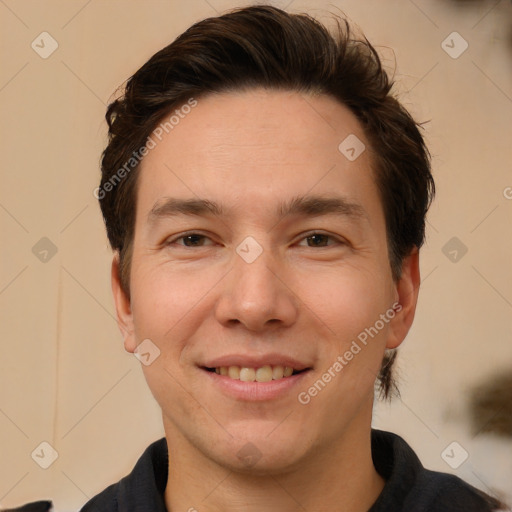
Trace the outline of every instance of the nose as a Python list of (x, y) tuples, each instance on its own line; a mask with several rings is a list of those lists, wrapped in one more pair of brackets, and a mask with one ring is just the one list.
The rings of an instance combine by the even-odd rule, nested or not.
[(292, 325), (298, 318), (298, 301), (291, 288), (287, 283), (283, 264), (279, 263), (269, 250), (264, 250), (254, 261), (250, 262), (234, 252), (234, 266), (222, 282), (223, 287), (216, 305), (215, 314), (218, 321), (225, 326), (242, 325), (249, 331), (263, 331)]

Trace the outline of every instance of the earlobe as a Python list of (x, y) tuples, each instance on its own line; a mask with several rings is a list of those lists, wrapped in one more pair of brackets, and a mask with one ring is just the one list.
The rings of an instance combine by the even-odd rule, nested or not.
[(133, 318), (130, 299), (121, 284), (120, 272), (119, 255), (118, 251), (116, 251), (113, 258), (111, 269), (111, 282), (113, 297), (115, 305), (118, 325), (124, 339), (125, 350), (129, 352), (133, 353), (136, 347), (133, 323)]
[(402, 343), (410, 329), (414, 318), (418, 297), (420, 282), (419, 259), (419, 251), (415, 247), (404, 260), (402, 266), (402, 273), (400, 278), (396, 285), (397, 299), (396, 315), (392, 322), (386, 346), (389, 349), (395, 349)]

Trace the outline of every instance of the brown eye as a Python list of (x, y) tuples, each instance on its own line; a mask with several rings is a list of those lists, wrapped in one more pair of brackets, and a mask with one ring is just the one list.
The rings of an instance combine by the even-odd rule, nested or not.
[(192, 234), (194, 235), (188, 235), (180, 238), (183, 240), (183, 245), (190, 247), (195, 247), (204, 245), (204, 244), (206, 237), (202, 235)]
[(328, 242), (330, 237), (328, 235), (320, 234), (313, 234), (315, 235), (308, 236), (306, 239), (309, 247), (324, 247), (328, 245), (329, 245)]
[(317, 247), (321, 248), (336, 245), (343, 245), (343, 242), (334, 236), (323, 233), (311, 233), (300, 240), (298, 244), (300, 246), (313, 247), (311, 248)]
[(191, 233), (169, 240), (166, 245), (172, 246), (189, 247), (201, 247), (209, 245), (212, 245), (212, 241), (206, 236), (201, 234), (195, 233)]

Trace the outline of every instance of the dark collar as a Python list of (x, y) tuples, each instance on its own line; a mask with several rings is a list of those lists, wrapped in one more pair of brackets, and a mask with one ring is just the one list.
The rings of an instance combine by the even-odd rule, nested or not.
[[(384, 489), (368, 512), (412, 512), (429, 512), (433, 510), (437, 512), (481, 512), (495, 510), (490, 505), (490, 498), (455, 476), (424, 469), (415, 453), (401, 437), (391, 433), (372, 429), (371, 436), (372, 459), (376, 470), (386, 481)], [(162, 438), (149, 446), (138, 461), (131, 474), (121, 480), (118, 484), (112, 485), (85, 505), (81, 512), (166, 512), (164, 496), (168, 475), (168, 449), (166, 439)]]
[[(168, 475), (168, 451), (166, 439), (162, 438), (149, 446), (138, 461), (131, 474), (119, 482), (117, 492), (117, 503), (120, 510), (166, 512), (164, 501), (164, 496)], [(381, 510), (386, 510), (386, 505), (399, 502), (401, 497), (404, 497), (414, 484), (418, 474), (423, 468), (419, 460), (413, 451), (401, 437), (391, 433), (372, 429), (371, 436), (373, 462), (378, 472), (386, 481), (386, 486), (376, 502), (370, 512)]]

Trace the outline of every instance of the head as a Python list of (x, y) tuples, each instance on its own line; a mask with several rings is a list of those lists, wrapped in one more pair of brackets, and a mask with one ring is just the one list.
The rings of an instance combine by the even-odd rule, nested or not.
[[(163, 365), (169, 375), (181, 365), (211, 361), (216, 343), (233, 351), (238, 339), (245, 352), (266, 353), (265, 339), (281, 350), (299, 333), (309, 336), (309, 345), (294, 347), (290, 353), (314, 366), (320, 377), (336, 353), (343, 354), (365, 329), (379, 331), (370, 337), (375, 348), (367, 350), (365, 385), (378, 378), (383, 396), (389, 395), (393, 387), (392, 370), (395, 350), (407, 333), (413, 317), (419, 281), (418, 252), (424, 240), (425, 216), (434, 192), (428, 153), (417, 124), (391, 93), (392, 84), (370, 42), (354, 36), (347, 22), (338, 20), (333, 33), (307, 15), (293, 15), (272, 7), (255, 6), (197, 23), (155, 55), (128, 80), (122, 95), (108, 107), (109, 142), (103, 154), (101, 184), (97, 193), (115, 257), (113, 267), (114, 292), (127, 348), (132, 351), (144, 338), (151, 338), (163, 353), (170, 344), (177, 343), (167, 356), (146, 369), (146, 377), (165, 414), (163, 383), (152, 366)], [(262, 253), (249, 265), (235, 249), (249, 236), (249, 244), (241, 247)], [(186, 248), (168, 235), (193, 227), (196, 231)], [(355, 137), (357, 157), (349, 160), (341, 144), (348, 136)], [(318, 229), (305, 245), (294, 238), (301, 227)], [(353, 377), (351, 388), (356, 389), (358, 366), (355, 360), (342, 370)], [(318, 406), (336, 397), (336, 391), (325, 390)], [(322, 352), (311, 348), (312, 338), (331, 347)], [(193, 388), (197, 382), (183, 374), (179, 379)], [(239, 429), (250, 429), (240, 420)], [(316, 284), (302, 285), (311, 278)]]

